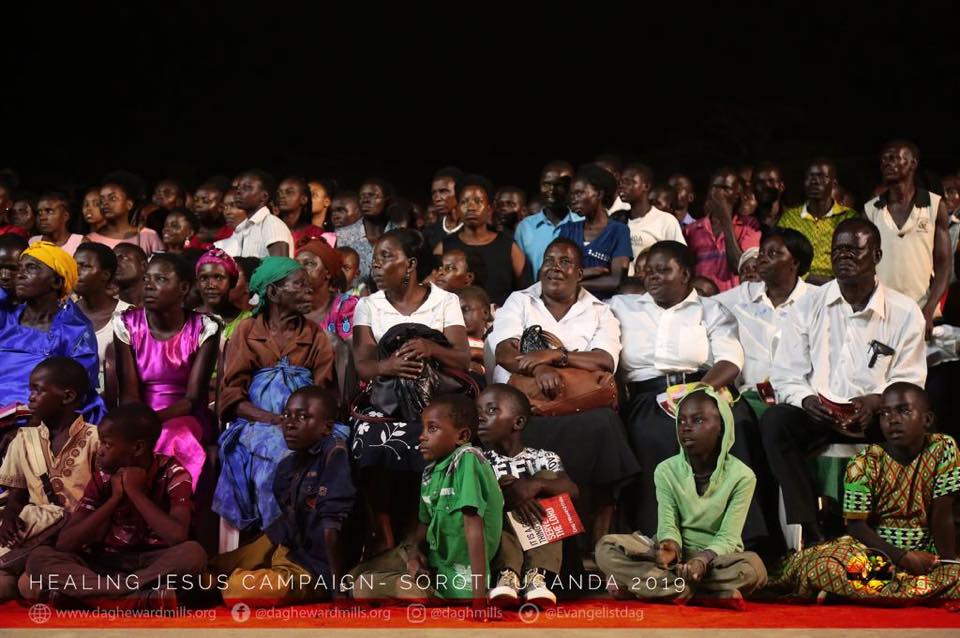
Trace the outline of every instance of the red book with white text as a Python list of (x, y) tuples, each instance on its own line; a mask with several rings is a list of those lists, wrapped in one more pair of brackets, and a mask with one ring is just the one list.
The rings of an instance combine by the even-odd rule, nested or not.
[(541, 499), (537, 499), (545, 512), (545, 518), (532, 526), (520, 521), (513, 512), (508, 512), (507, 516), (524, 550), (559, 541), (565, 538), (582, 533), (585, 529), (574, 507), (569, 494), (565, 493), (555, 496)]

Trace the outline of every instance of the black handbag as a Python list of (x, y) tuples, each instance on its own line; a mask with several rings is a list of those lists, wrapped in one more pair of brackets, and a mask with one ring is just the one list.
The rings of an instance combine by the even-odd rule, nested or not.
[[(395, 421), (414, 422), (419, 421), (422, 411), (434, 397), (442, 394), (463, 392), (475, 397), (479, 395), (479, 387), (475, 380), (466, 372), (443, 366), (433, 358), (425, 360), (420, 376), (415, 379), (393, 377), (376, 379), (355, 399), (351, 407), (351, 414), (356, 420), (374, 423), (382, 423)], [(383, 360), (388, 358), (410, 339), (419, 338), (427, 339), (447, 348), (451, 347), (449, 340), (439, 331), (417, 323), (406, 323), (393, 326), (378, 342), (378, 359)], [(363, 412), (366, 406), (384, 415), (379, 418)]]

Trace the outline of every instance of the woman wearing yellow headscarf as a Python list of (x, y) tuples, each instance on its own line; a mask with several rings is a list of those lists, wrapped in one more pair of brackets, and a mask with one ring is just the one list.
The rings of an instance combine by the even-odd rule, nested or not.
[(15, 300), (0, 289), (0, 405), (29, 402), (29, 375), (35, 366), (49, 357), (66, 356), (74, 359), (83, 365), (89, 376), (91, 390), (82, 415), (87, 422), (98, 424), (104, 413), (104, 403), (92, 388), (97, 386), (99, 366), (95, 333), (89, 321), (69, 297), (78, 277), (76, 264), (72, 257), (55, 244), (39, 241), (21, 253), (15, 284)]

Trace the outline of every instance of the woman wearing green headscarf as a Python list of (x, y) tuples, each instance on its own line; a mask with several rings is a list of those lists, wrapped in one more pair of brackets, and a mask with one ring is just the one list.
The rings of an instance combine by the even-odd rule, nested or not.
[(253, 316), (241, 322), (225, 346), (225, 363), (218, 406), (221, 423), (229, 425), (220, 438), (220, 453), (223, 464), (214, 499), (213, 509), (239, 530), (255, 525), (264, 530), (279, 514), (279, 509), (273, 497), (272, 482), (276, 465), (288, 452), (279, 424), (286, 400), (294, 390), (310, 385), (325, 387), (333, 383), (334, 353), (323, 330), (304, 316), (312, 310), (312, 291), (307, 274), (300, 263), (290, 258), (273, 256), (264, 259), (249, 281)]

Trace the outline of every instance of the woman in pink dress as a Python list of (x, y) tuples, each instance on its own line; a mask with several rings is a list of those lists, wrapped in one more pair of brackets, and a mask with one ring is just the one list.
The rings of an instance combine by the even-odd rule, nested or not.
[(163, 424), (163, 430), (155, 448), (156, 452), (173, 456), (190, 472), (195, 490), (205, 460), (204, 442), (214, 440), (207, 404), (209, 383), (216, 358), (220, 325), (211, 317), (182, 309), (193, 279), (193, 271), (188, 262), (179, 256), (160, 252), (151, 259), (144, 276), (143, 308), (131, 308), (114, 318), (116, 351), (122, 403), (143, 402), (158, 412)]

